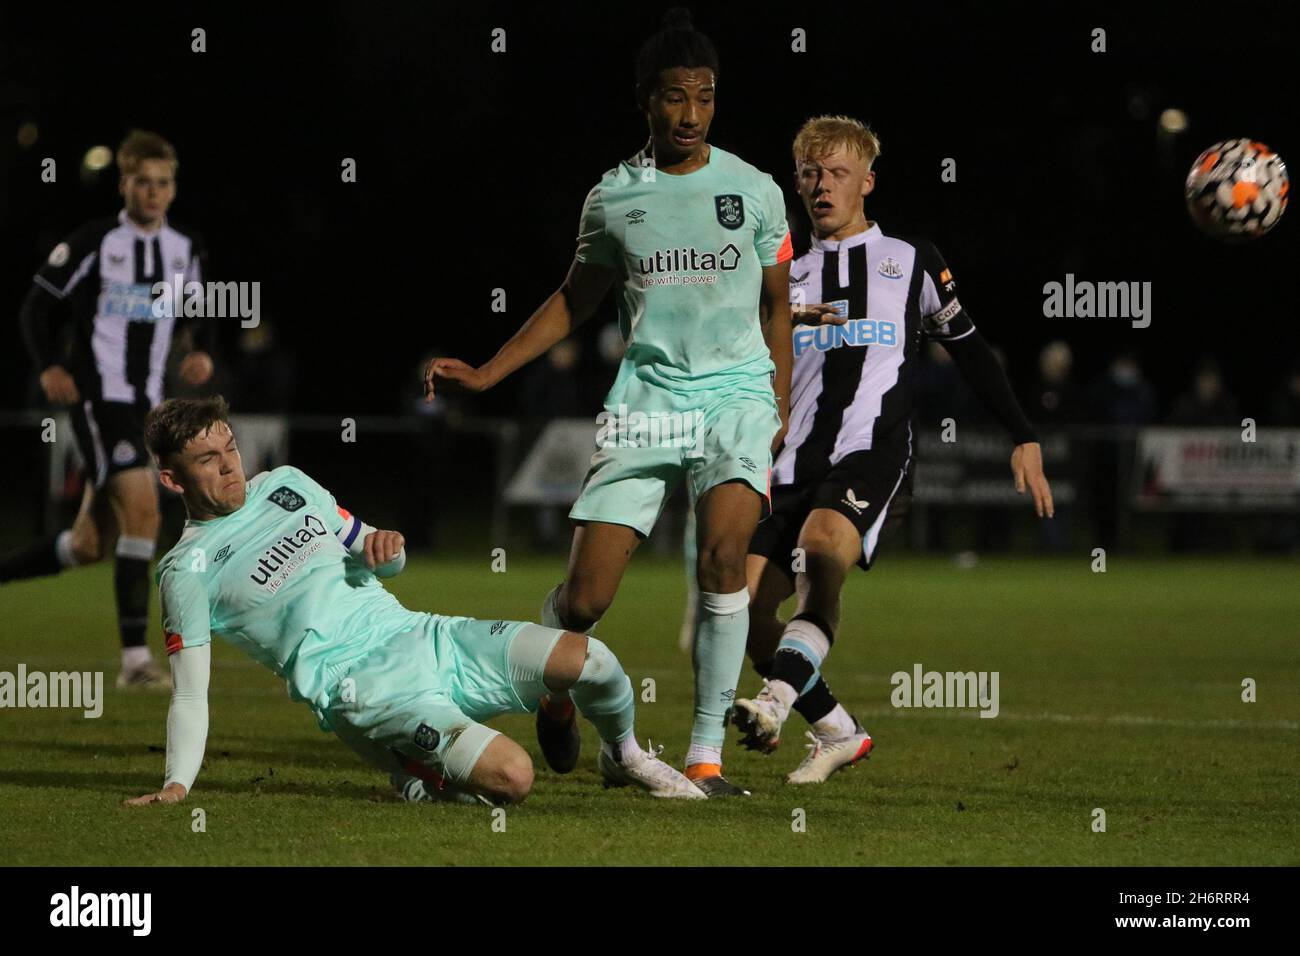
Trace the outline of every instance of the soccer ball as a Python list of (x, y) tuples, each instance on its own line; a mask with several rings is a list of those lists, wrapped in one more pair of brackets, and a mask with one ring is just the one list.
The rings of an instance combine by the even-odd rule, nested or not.
[(1246, 139), (1232, 139), (1213, 144), (1197, 158), (1186, 179), (1185, 194), (1188, 209), (1195, 224), (1211, 237), (1222, 239), (1248, 239), (1262, 236), (1275, 226), (1286, 208), (1289, 181), (1285, 165), (1279, 156), (1262, 143)]

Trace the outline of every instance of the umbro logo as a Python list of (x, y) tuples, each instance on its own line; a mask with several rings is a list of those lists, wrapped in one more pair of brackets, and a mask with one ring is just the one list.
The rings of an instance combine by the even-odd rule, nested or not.
[(640, 224), (644, 222), (644, 218), (647, 214), (645, 210), (635, 209), (626, 214), (626, 218), (629, 220), (629, 224)]
[(110, 263), (114, 265), (122, 265), (126, 258), (122, 255), (110, 255), (108, 257)]
[(846, 490), (846, 496), (842, 501), (860, 515), (870, 505), (869, 501), (862, 500), (858, 500), (853, 490), (850, 488)]
[(740, 457), (738, 460), (745, 469), (751, 473), (756, 473), (756, 465), (749, 457)]
[(494, 636), (507, 628), (507, 622), (503, 620), (498, 620), (490, 626), (490, 635)]
[(789, 283), (793, 285), (801, 284), (807, 280), (810, 274), (811, 273), (806, 273), (798, 277), (792, 274), (789, 276)]
[(230, 556), (231, 550), (231, 545), (225, 545), (218, 550), (214, 556), (212, 563), (217, 564), (225, 560)]

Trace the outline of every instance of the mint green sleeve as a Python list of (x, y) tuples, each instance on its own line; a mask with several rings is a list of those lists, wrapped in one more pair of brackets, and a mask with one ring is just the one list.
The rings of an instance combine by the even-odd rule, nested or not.
[[(366, 537), (377, 530), (338, 504), (331, 493), (304, 473), (295, 469), (305, 493), (320, 509), (326, 516), (326, 523), (352, 557), (359, 561), (363, 559)], [(375, 576), (382, 578), (391, 577), (401, 572), (405, 567), (406, 555), (404, 546), (395, 559), (373, 569)]]
[(763, 184), (763, 198), (759, 228), (755, 238), (755, 244), (761, 266), (768, 267), (793, 258), (792, 245), (786, 215), (784, 197), (780, 188), (769, 175)]
[(341, 536), (351, 518), (350, 514), (338, 504), (333, 494), (304, 472), (292, 466), (286, 466), (285, 470), (290, 475), (293, 486), (312, 504), (323, 514), (326, 525), (333, 534)]
[(575, 257), (579, 261), (613, 269), (618, 267), (619, 257), (617, 245), (607, 231), (606, 212), (600, 186), (596, 186), (589, 193), (584, 204), (580, 220)]
[(204, 576), (209, 565), (209, 556), (197, 548), (183, 555), (160, 576), (159, 588), (165, 647), (168, 654), (174, 654), (183, 648), (209, 644), (211, 640), (211, 617)]

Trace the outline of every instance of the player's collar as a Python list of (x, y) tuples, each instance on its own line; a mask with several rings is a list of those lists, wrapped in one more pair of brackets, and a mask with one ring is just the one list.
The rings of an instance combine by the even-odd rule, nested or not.
[[(655, 166), (655, 160), (653, 154), (653, 138), (649, 138), (642, 149), (625, 163), (634, 170), (641, 170)], [(712, 143), (707, 144), (709, 151), (708, 160), (698, 169), (686, 174), (664, 174), (675, 179), (681, 179), (703, 171), (715, 165), (715, 154), (716, 148)]]
[(842, 240), (821, 240), (814, 235), (811, 242), (811, 249), (819, 251), (833, 251), (843, 248), (850, 248), (879, 238), (882, 234), (878, 223), (873, 221), (869, 228)]
[(118, 218), (119, 223), (126, 227), (135, 233), (138, 237), (147, 239), (160, 235), (163, 230), (167, 227), (167, 218), (164, 216), (157, 230), (150, 232), (144, 230), (128, 216), (126, 210), (123, 209), (119, 211)]

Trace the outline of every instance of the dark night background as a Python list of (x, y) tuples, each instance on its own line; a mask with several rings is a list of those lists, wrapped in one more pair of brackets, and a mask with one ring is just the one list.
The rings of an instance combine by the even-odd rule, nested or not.
[[(50, 7), (38, 16), (8, 5), (0, 34), (3, 82), (0, 310), (14, 317), (32, 273), (60, 236), (81, 222), (119, 209), (114, 167), (87, 188), (76, 173), (87, 147), (117, 144), (130, 127), (156, 128), (176, 144), (182, 163), (172, 220), (198, 228), (210, 242), (214, 278), (262, 281), (262, 308), (300, 364), (293, 412), (381, 413), (398, 409), (420, 354), (434, 346), (472, 361), (485, 360), (559, 282), (569, 262), (581, 199), (604, 171), (640, 147), (646, 135), (632, 98), (632, 57), (667, 5), (533, 7), (481, 4), (454, 7), (323, 4), (310, 8), (146, 8), (124, 15), (100, 6)], [(1058, 336), (1075, 347), (1077, 376), (1086, 381), (1120, 348), (1136, 348), (1163, 404), (1185, 388), (1196, 358), (1215, 354), (1245, 411), (1262, 410), (1297, 353), (1295, 212), (1263, 240), (1234, 248), (1202, 238), (1184, 215), (1181, 182), (1192, 159), (1208, 144), (1233, 135), (1261, 139), (1287, 158), (1299, 155), (1295, 35), (1279, 4), (1228, 17), (1227, 6), (1169, 5), (1143, 13), (1089, 6), (1066, 11), (992, 5), (964, 8), (869, 3), (799, 9), (696, 5), (696, 22), (718, 45), (722, 63), (718, 108), (710, 139), (769, 172), (785, 187), (797, 236), (804, 226), (790, 186), (789, 141), (804, 118), (843, 111), (870, 122), (884, 142), (868, 214), (887, 230), (933, 237), (960, 279), (961, 297), (988, 338), (1007, 352), (1013, 379), (1030, 373), (1038, 348)], [(1153, 325), (1137, 331), (1123, 321), (1043, 319), (1041, 286), (1068, 272), (1081, 279), (1153, 281)], [(0, 359), (0, 405), (15, 409), (29, 400), (33, 372), (23, 350), (11, 346)], [(1182, 136), (1159, 136), (1156, 119), (1165, 107), (1185, 109), (1191, 124)], [(510, 411), (512, 382), (480, 400), (482, 411)], [(38, 124), (39, 140), (24, 150), (13, 133), (24, 120)], [(60, 163), (57, 184), (40, 183), (40, 160), (50, 155)], [(488, 308), (493, 287), (507, 289), (509, 310), (503, 317)], [(358, 160), (358, 183), (340, 183), (341, 158)], [(790, 52), (790, 30), (807, 29), (809, 53)], [(1089, 52), (1092, 27), (1107, 29), (1107, 53)], [(207, 30), (207, 53), (190, 53), (190, 29)], [(957, 183), (940, 182), (942, 158), (957, 159)], [(490, 31), (507, 29), (507, 53), (490, 52)], [(599, 319), (579, 334), (593, 339)]]

